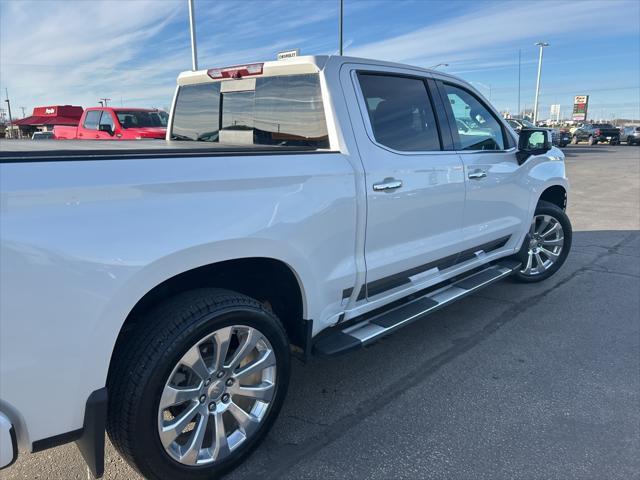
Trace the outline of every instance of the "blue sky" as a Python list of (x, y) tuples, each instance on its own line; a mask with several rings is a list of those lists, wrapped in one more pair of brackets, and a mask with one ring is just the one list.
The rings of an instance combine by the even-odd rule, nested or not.
[[(345, 0), (345, 55), (385, 59), (427, 67), (442, 62), (450, 65), (443, 69), (473, 83), (500, 110), (516, 111), (518, 91), (518, 49), (522, 52), (521, 107), (532, 107), (537, 64), (536, 40), (544, 40), (552, 45), (545, 50), (541, 95), (541, 116), (546, 118), (551, 103), (560, 103), (563, 114), (569, 115), (574, 94), (590, 94), (590, 117), (612, 116), (640, 118), (640, 0), (505, 1)], [(37, 105), (65, 104), (96, 105), (99, 97), (110, 97), (115, 105), (168, 107), (179, 71), (190, 69), (187, 0), (117, 1), (0, 0), (0, 89), (8, 88), (14, 116), (20, 117), (22, 105), (28, 114)], [(335, 54), (337, 50), (338, 0), (195, 0), (200, 68), (223, 66), (243, 62), (274, 59), (277, 51), (300, 47), (302, 54)]]

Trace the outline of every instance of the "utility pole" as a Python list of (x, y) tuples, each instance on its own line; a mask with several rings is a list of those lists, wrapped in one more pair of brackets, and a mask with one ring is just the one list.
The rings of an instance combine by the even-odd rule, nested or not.
[(8, 95), (8, 90), (6, 89), (5, 88), (6, 98), (5, 102), (7, 103), (7, 107), (9, 120), (9, 126), (10, 138), (13, 138), (13, 125), (11, 112), (10, 101)]
[(100, 102), (102, 106), (107, 107), (108, 105), (108, 101), (112, 101), (111, 100), (110, 98), (100, 98), (99, 101), (100, 99), (99, 104)]
[(538, 118), (539, 96), (540, 85), (541, 77), (541, 73), (543, 54), (543, 49), (549, 46), (549, 43), (543, 42), (537, 42), (535, 45), (539, 47), (539, 60), (537, 78), (535, 100), (534, 105), (533, 118), (533, 122), (535, 126)]
[(518, 98), (517, 115), (520, 116), (521, 114), (520, 105), (521, 107), (521, 49), (519, 49), (518, 54)]
[(339, 0), (339, 55), (342, 56), (343, 54), (343, 0)]
[(195, 17), (194, 8), (194, 0), (188, 0), (189, 13), (190, 33), (191, 43), (192, 65), (192, 70), (197, 72), (198, 68), (197, 56), (196, 35)]
[(20, 108), (22, 112), (22, 118), (25, 118), (26, 114), (25, 116), (25, 107), (24, 106), (20, 107)]

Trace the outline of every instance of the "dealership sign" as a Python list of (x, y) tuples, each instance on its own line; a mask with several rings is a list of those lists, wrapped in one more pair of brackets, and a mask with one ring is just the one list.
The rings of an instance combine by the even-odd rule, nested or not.
[(576, 121), (585, 121), (587, 118), (588, 103), (589, 97), (588, 95), (579, 95), (574, 97), (574, 103), (573, 110), (572, 119)]

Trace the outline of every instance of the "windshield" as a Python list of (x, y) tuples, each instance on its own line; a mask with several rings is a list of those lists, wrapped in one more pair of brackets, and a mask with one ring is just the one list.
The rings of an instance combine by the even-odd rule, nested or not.
[(121, 125), (126, 129), (130, 128), (153, 127), (162, 127), (166, 126), (166, 121), (163, 125), (159, 112), (155, 111), (117, 111), (116, 114)]
[(327, 148), (329, 144), (319, 79), (317, 73), (256, 78), (254, 83), (246, 79), (188, 85), (181, 86), (177, 97), (171, 134), (171, 140), (188, 140), (215, 142), (222, 144), (244, 145), (308, 146), (318, 148)]
[(163, 110), (159, 110), (156, 112), (151, 112), (150, 115), (154, 117), (158, 116), (157, 117), (162, 127), (166, 127), (168, 123), (169, 114), (165, 111)]

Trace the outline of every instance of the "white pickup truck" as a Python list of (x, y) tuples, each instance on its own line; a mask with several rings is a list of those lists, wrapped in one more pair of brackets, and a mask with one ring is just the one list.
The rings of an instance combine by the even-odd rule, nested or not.
[(6, 141), (0, 148), (1, 215), (0, 224), (0, 467), (11, 464), (20, 449), (34, 452), (75, 440), (95, 477), (103, 475), (105, 430), (120, 453), (146, 478), (212, 479), (239, 464), (265, 436), (280, 410), (287, 390), (291, 356), (336, 355), (366, 345), (505, 276), (528, 283), (546, 279), (560, 268), (570, 251), (572, 232), (565, 210), (568, 187), (563, 152), (551, 146), (546, 130), (523, 130), (518, 137), (474, 87), (452, 76), (411, 66), (346, 57), (317, 56), (183, 73), (179, 76), (165, 141), (101, 143)]

